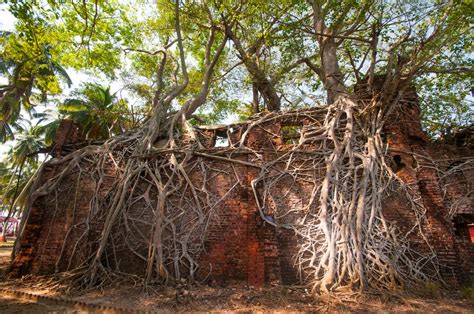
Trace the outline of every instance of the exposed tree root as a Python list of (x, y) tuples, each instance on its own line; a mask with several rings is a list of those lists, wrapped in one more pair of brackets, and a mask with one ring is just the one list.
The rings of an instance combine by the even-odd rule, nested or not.
[[(314, 154), (302, 158), (293, 151), (288, 152), (280, 161), (286, 164), (286, 170), (272, 179), (265, 171), (255, 181), (264, 181), (263, 199), (272, 199), (276, 223), (294, 229), (300, 240), (299, 253), (296, 263), (305, 281), (311, 285), (314, 292), (375, 289), (392, 290), (401, 286), (429, 279), (429, 275), (425, 272), (427, 264), (436, 265), (434, 255), (422, 256), (413, 251), (410, 247), (408, 238), (412, 232), (422, 233), (421, 227), (424, 216), (424, 210), (412, 200), (416, 197), (392, 171), (385, 159), (386, 148), (381, 139), (382, 123), (380, 123), (382, 111), (374, 111), (369, 119), (358, 119), (357, 105), (349, 99), (340, 99), (329, 106), (322, 130), (316, 133), (319, 146)], [(382, 212), (383, 206), (383, 197), (396, 188), (411, 200), (411, 208), (416, 218), (410, 231), (404, 234), (385, 219)], [(277, 198), (283, 189), (291, 193), (291, 184), (300, 184), (304, 181), (312, 187), (313, 192), (306, 203), (295, 204), (291, 209), (280, 206)], [(303, 134), (300, 142), (304, 143), (312, 140)], [(436, 278), (437, 274), (435, 270), (430, 276)], [(263, 204), (261, 211), (269, 210)], [(290, 210), (293, 214), (288, 218)], [(314, 173), (318, 169), (323, 171)]]
[[(188, 127), (185, 136), (178, 134), (174, 125), (180, 119), (175, 116), (158, 123), (154, 120), (141, 129), (109, 140), (104, 145), (86, 147), (64, 157), (51, 161), (60, 171), (32, 192), (29, 204), (33, 204), (40, 197), (56, 193), (65, 177), (74, 172), (85, 173), (94, 179), (95, 190), (90, 200), (87, 219), (72, 226), (65, 236), (64, 244), (55, 269), (71, 276), (78, 287), (96, 286), (123, 276), (117, 257), (117, 251), (127, 250), (145, 265), (143, 271), (134, 274), (145, 286), (151, 283), (172, 283), (184, 279), (193, 281), (200, 266), (198, 260), (203, 251), (210, 219), (215, 219), (215, 209), (236, 189), (244, 184), (235, 167), (248, 167), (259, 171), (251, 184), (262, 219), (278, 228), (291, 229), (296, 233), (299, 247), (295, 262), (302, 279), (316, 293), (374, 290), (392, 290), (428, 280), (439, 280), (435, 254), (418, 254), (410, 245), (410, 237), (415, 233), (423, 238), (424, 209), (416, 201), (417, 196), (393, 173), (386, 158), (387, 148), (381, 135), (387, 111), (375, 100), (363, 107), (348, 97), (341, 97), (329, 107), (292, 112), (263, 114), (249, 123), (239, 142), (226, 149), (204, 149), (194, 129)], [(312, 122), (304, 126), (298, 144), (276, 154), (277, 158), (269, 161), (263, 157), (264, 152), (247, 148), (246, 141), (250, 131), (274, 120), (283, 118), (297, 121), (305, 118)], [(408, 232), (403, 232), (383, 216), (383, 198), (394, 191), (407, 195), (414, 218)], [(219, 174), (233, 178), (234, 184), (220, 195), (210, 192), (210, 183)], [(297, 193), (303, 188), (312, 194), (302, 196)], [(224, 163), (229, 167), (212, 167), (215, 162)], [(248, 154), (248, 161), (234, 156)]]

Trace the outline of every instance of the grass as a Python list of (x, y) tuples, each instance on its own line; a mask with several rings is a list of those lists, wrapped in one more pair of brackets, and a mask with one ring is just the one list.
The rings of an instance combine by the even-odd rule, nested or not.
[(469, 300), (474, 300), (474, 283), (471, 283), (471, 284), (462, 288), (463, 297)]
[(441, 294), (442, 290), (440, 284), (436, 282), (428, 281), (426, 282), (425, 282), (423, 287), (421, 287), (419, 292), (420, 292), (425, 296), (431, 298), (437, 298), (441, 297)]

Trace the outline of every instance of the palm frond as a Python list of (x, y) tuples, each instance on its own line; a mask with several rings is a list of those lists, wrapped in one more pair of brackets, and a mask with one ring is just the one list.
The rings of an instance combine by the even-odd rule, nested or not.
[(5, 142), (8, 140), (13, 138), (13, 134), (12, 130), (10, 126), (7, 122), (4, 122), (0, 121), (0, 142), (4, 143)]
[(64, 79), (69, 87), (71, 87), (72, 83), (72, 81), (66, 70), (59, 64), (55, 62), (52, 62), (51, 64), (53, 71), (56, 75), (58, 75)]
[(12, 61), (3, 59), (0, 55), (0, 74), (5, 75), (10, 75), (10, 74), (9, 70), (15, 67), (15, 63)]
[(83, 100), (77, 99), (66, 99), (63, 104), (62, 103), (59, 107), (59, 112), (62, 113), (68, 113), (82, 111), (87, 110), (88, 108), (87, 104)]
[(44, 135), (44, 140), (46, 145), (52, 145), (52, 144), (58, 128), (60, 124), (61, 120), (58, 119), (58, 120), (53, 121), (46, 125), (42, 126), (42, 131)]

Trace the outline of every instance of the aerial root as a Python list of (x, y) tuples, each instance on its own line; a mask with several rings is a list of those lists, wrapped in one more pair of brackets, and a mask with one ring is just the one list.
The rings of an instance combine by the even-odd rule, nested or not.
[[(52, 163), (61, 164), (60, 172), (33, 192), (30, 204), (37, 198), (52, 193), (66, 176), (86, 168), (95, 185), (86, 220), (72, 225), (67, 233), (56, 266), (57, 270), (71, 275), (81, 287), (98, 286), (118, 279), (113, 274), (123, 274), (117, 256), (119, 251), (126, 250), (145, 265), (144, 272), (130, 276), (146, 285), (153, 283), (171, 283), (183, 280), (194, 280), (200, 267), (198, 260), (203, 252), (210, 221), (219, 219), (216, 208), (244, 184), (235, 167), (248, 167), (258, 172), (251, 185), (261, 218), (273, 226), (294, 231), (298, 240), (298, 251), (295, 257), (295, 265), (304, 281), (316, 293), (374, 290), (392, 290), (437, 277), (437, 272), (429, 275), (424, 270), (436, 262), (433, 255), (419, 255), (410, 245), (409, 236), (388, 221), (383, 214), (383, 198), (394, 190), (403, 191), (410, 200), (416, 197), (392, 171), (386, 158), (387, 148), (381, 138), (384, 114), (381, 109), (359, 111), (360, 105), (349, 98), (341, 98), (332, 105), (304, 112), (271, 113), (261, 116), (249, 123), (239, 142), (230, 147), (227, 154), (210, 149), (203, 149), (196, 134), (191, 142), (181, 144), (172, 133), (166, 145), (157, 149), (143, 146), (143, 138), (158, 133), (142, 129), (128, 136), (122, 136), (108, 140), (104, 145), (77, 151)], [(247, 136), (252, 129), (262, 126), (282, 117), (297, 119), (305, 118), (313, 122), (301, 135), (300, 142), (268, 162), (262, 157), (264, 153), (245, 147)], [(413, 200), (410, 207), (415, 218), (410, 232), (423, 233), (424, 210)], [(210, 190), (210, 183), (219, 174), (231, 178), (233, 183), (220, 196)], [(237, 151), (249, 153), (249, 162), (233, 157), (232, 152)], [(229, 167), (212, 167), (215, 162), (227, 164)], [(67, 270), (60, 268), (69, 255)], [(382, 108), (369, 103), (372, 108)]]

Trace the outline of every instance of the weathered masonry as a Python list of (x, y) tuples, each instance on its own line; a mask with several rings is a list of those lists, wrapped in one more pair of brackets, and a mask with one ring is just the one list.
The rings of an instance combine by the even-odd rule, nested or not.
[[(161, 241), (168, 244), (162, 252), (169, 262), (162, 267), (175, 274), (183, 266), (173, 264), (172, 254), (190, 253), (188, 265), (197, 279), (222, 283), (237, 281), (253, 285), (262, 285), (272, 282), (291, 284), (300, 280), (295, 263), (298, 240), (293, 230), (272, 226), (272, 221), (295, 220), (293, 209), (300, 209), (310, 202), (312, 186), (304, 181), (294, 181), (289, 177), (278, 177), (278, 170), (273, 179), (252, 187), (252, 181), (259, 176), (259, 169), (254, 166), (254, 155), (247, 150), (241, 151), (232, 147), (245, 136), (245, 147), (258, 152), (260, 160), (275, 161), (275, 169), (284, 169), (287, 165), (278, 159), (299, 143), (300, 154), (318, 149), (318, 140), (309, 140), (314, 125), (324, 119), (323, 110), (311, 109), (295, 111), (285, 114), (272, 113), (264, 124), (252, 128), (252, 122), (225, 126), (214, 126), (195, 128), (205, 149), (193, 152), (189, 157), (201, 160), (200, 165), (188, 170), (190, 180), (201, 191), (194, 196), (186, 181), (172, 196), (167, 209), (176, 219)], [(430, 142), (421, 129), (416, 93), (408, 93), (400, 109), (393, 112), (384, 128), (384, 135), (389, 147), (392, 169), (418, 197), (416, 202), (426, 210), (426, 218), (421, 226), (430, 246), (414, 232), (410, 242), (422, 254), (435, 253), (444, 282), (455, 285), (471, 280), (474, 274), (474, 246), (469, 235), (469, 225), (474, 222), (474, 170), (472, 134), (452, 145)], [(105, 217), (90, 210), (92, 194), (99, 187), (93, 173), (96, 165), (92, 159), (82, 169), (69, 174), (54, 195), (47, 195), (36, 200), (31, 208), (12, 271), (17, 274), (45, 274), (78, 268), (81, 254), (85, 256), (97, 242)], [(127, 213), (126, 223), (116, 226), (112, 232), (114, 244), (106, 251), (104, 263), (124, 273), (143, 274), (147, 266), (143, 259), (148, 253), (146, 241), (154, 230), (150, 222), (156, 219), (157, 192), (138, 186), (134, 189), (140, 192)], [(411, 228), (415, 218), (404, 195), (395, 191), (384, 198), (383, 215), (392, 223), (402, 230)], [(115, 168), (112, 159), (100, 184), (97, 202), (107, 202), (108, 192), (115, 187)], [(72, 124), (64, 123), (57, 139), (58, 155), (79, 139)], [(307, 159), (294, 160), (310, 175), (324, 177), (324, 169), (313, 168)], [(45, 182), (65, 167), (51, 162), (44, 168), (41, 181)], [(194, 213), (188, 198), (205, 199), (213, 206), (202, 205), (203, 216)], [(257, 195), (264, 183), (272, 191), (264, 197)], [(165, 249), (174, 243), (187, 249)], [(211, 159), (206, 156), (209, 151), (220, 157)], [(156, 157), (151, 154), (142, 158), (149, 161)], [(228, 162), (229, 155), (237, 162)]]

